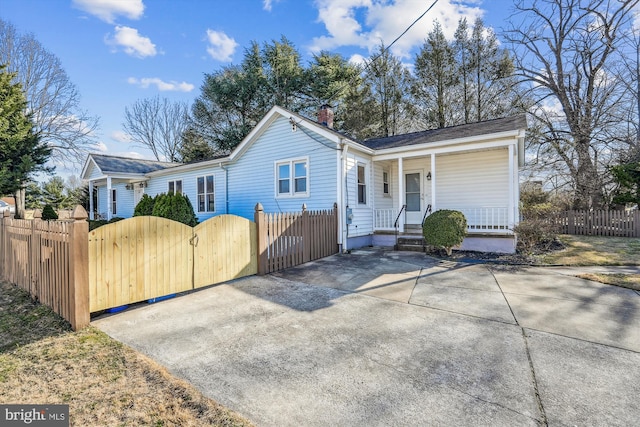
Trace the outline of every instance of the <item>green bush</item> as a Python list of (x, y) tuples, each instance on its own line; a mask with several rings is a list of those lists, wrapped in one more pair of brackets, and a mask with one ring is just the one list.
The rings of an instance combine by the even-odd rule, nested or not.
[(143, 196), (135, 207), (134, 211), (133, 216), (148, 216), (152, 215), (153, 210), (155, 202), (155, 198), (153, 198), (146, 194), (143, 194)]
[(89, 226), (89, 231), (93, 230), (104, 225), (120, 221), (125, 219), (121, 217), (113, 217), (110, 221), (104, 220), (88, 220)]
[(461, 244), (466, 234), (467, 226), (467, 221), (462, 212), (451, 210), (438, 210), (427, 217), (424, 222), (423, 227), (423, 235), (427, 244), (436, 247), (445, 249), (448, 256), (451, 256), (452, 247)]
[(52, 206), (48, 204), (44, 206), (42, 213), (41, 219), (44, 220), (50, 221), (51, 220), (57, 220), (58, 216), (56, 212)]
[(198, 222), (191, 204), (187, 196), (173, 193), (167, 194), (162, 193), (156, 196), (152, 214), (154, 216), (166, 218), (183, 223), (190, 226), (195, 226)]

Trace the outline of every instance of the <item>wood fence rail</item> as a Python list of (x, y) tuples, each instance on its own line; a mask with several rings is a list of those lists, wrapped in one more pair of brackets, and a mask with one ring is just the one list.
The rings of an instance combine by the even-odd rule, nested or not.
[(264, 213), (262, 204), (258, 203), (255, 208), (254, 219), (257, 227), (258, 247), (258, 274), (262, 275), (294, 266), (337, 253), (339, 249), (337, 239), (338, 229), (337, 204), (330, 210), (308, 211), (306, 205), (302, 205), (302, 212), (277, 213)]
[(562, 212), (549, 218), (550, 222), (557, 227), (558, 232), (562, 234), (604, 236), (629, 237), (640, 237), (640, 211), (637, 210), (628, 212), (624, 210), (573, 210)]
[(80, 205), (73, 210), (70, 221), (44, 221), (40, 219), (40, 213), (36, 212), (33, 220), (11, 219), (6, 211), (0, 221), (0, 280), (8, 281), (29, 292), (32, 297), (41, 303), (48, 306), (68, 321), (74, 330), (88, 326), (90, 319), (89, 311), (88, 274), (88, 230), (87, 213)]

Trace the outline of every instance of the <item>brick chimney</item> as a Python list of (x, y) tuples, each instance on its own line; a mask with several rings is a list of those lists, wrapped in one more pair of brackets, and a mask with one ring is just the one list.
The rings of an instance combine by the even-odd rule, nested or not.
[(331, 106), (327, 104), (323, 104), (318, 111), (318, 122), (323, 125), (329, 128), (333, 129), (334, 114)]

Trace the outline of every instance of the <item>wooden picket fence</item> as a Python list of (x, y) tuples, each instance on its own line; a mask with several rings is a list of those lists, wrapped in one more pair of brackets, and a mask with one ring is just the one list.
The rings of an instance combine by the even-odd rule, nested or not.
[(337, 204), (331, 210), (307, 211), (306, 205), (302, 205), (302, 212), (276, 213), (264, 213), (262, 205), (258, 204), (255, 209), (254, 219), (257, 227), (258, 239), (258, 274), (265, 274), (291, 267), (334, 254), (339, 250), (337, 241), (338, 229)]
[(562, 234), (604, 236), (631, 237), (640, 237), (640, 211), (610, 210), (573, 210), (562, 212), (548, 219), (550, 222), (557, 227), (557, 231)]
[(12, 283), (29, 292), (34, 299), (51, 308), (69, 322), (75, 331), (89, 324), (88, 260), (86, 248), (88, 231), (87, 213), (80, 205), (73, 210), (70, 221), (42, 221), (37, 211), (33, 220), (11, 219), (6, 211), (0, 222), (0, 280)]
[(249, 275), (268, 273), (338, 253), (337, 206), (328, 211), (307, 211), (304, 205), (302, 212), (267, 214), (258, 203), (255, 214), (256, 222), (232, 215), (216, 216), (192, 228), (178, 222), (156, 217), (136, 217), (105, 225), (89, 232), (86, 211), (79, 205), (73, 212), (71, 221), (42, 221), (37, 217), (33, 220), (14, 220), (5, 215), (0, 222), (0, 279), (16, 284), (69, 321), (75, 330), (90, 324), (90, 313), (186, 291)]

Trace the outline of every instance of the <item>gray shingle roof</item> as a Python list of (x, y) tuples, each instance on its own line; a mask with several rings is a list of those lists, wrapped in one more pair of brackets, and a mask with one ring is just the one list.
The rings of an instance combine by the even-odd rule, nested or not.
[(91, 154), (91, 156), (103, 173), (119, 173), (142, 174), (179, 165), (179, 163), (162, 162), (149, 160), (134, 159), (100, 154)]
[(366, 140), (360, 143), (374, 150), (376, 150), (421, 144), (481, 135), (523, 129), (527, 129), (526, 114), (469, 124), (461, 125), (438, 129), (429, 130), (394, 136)]

